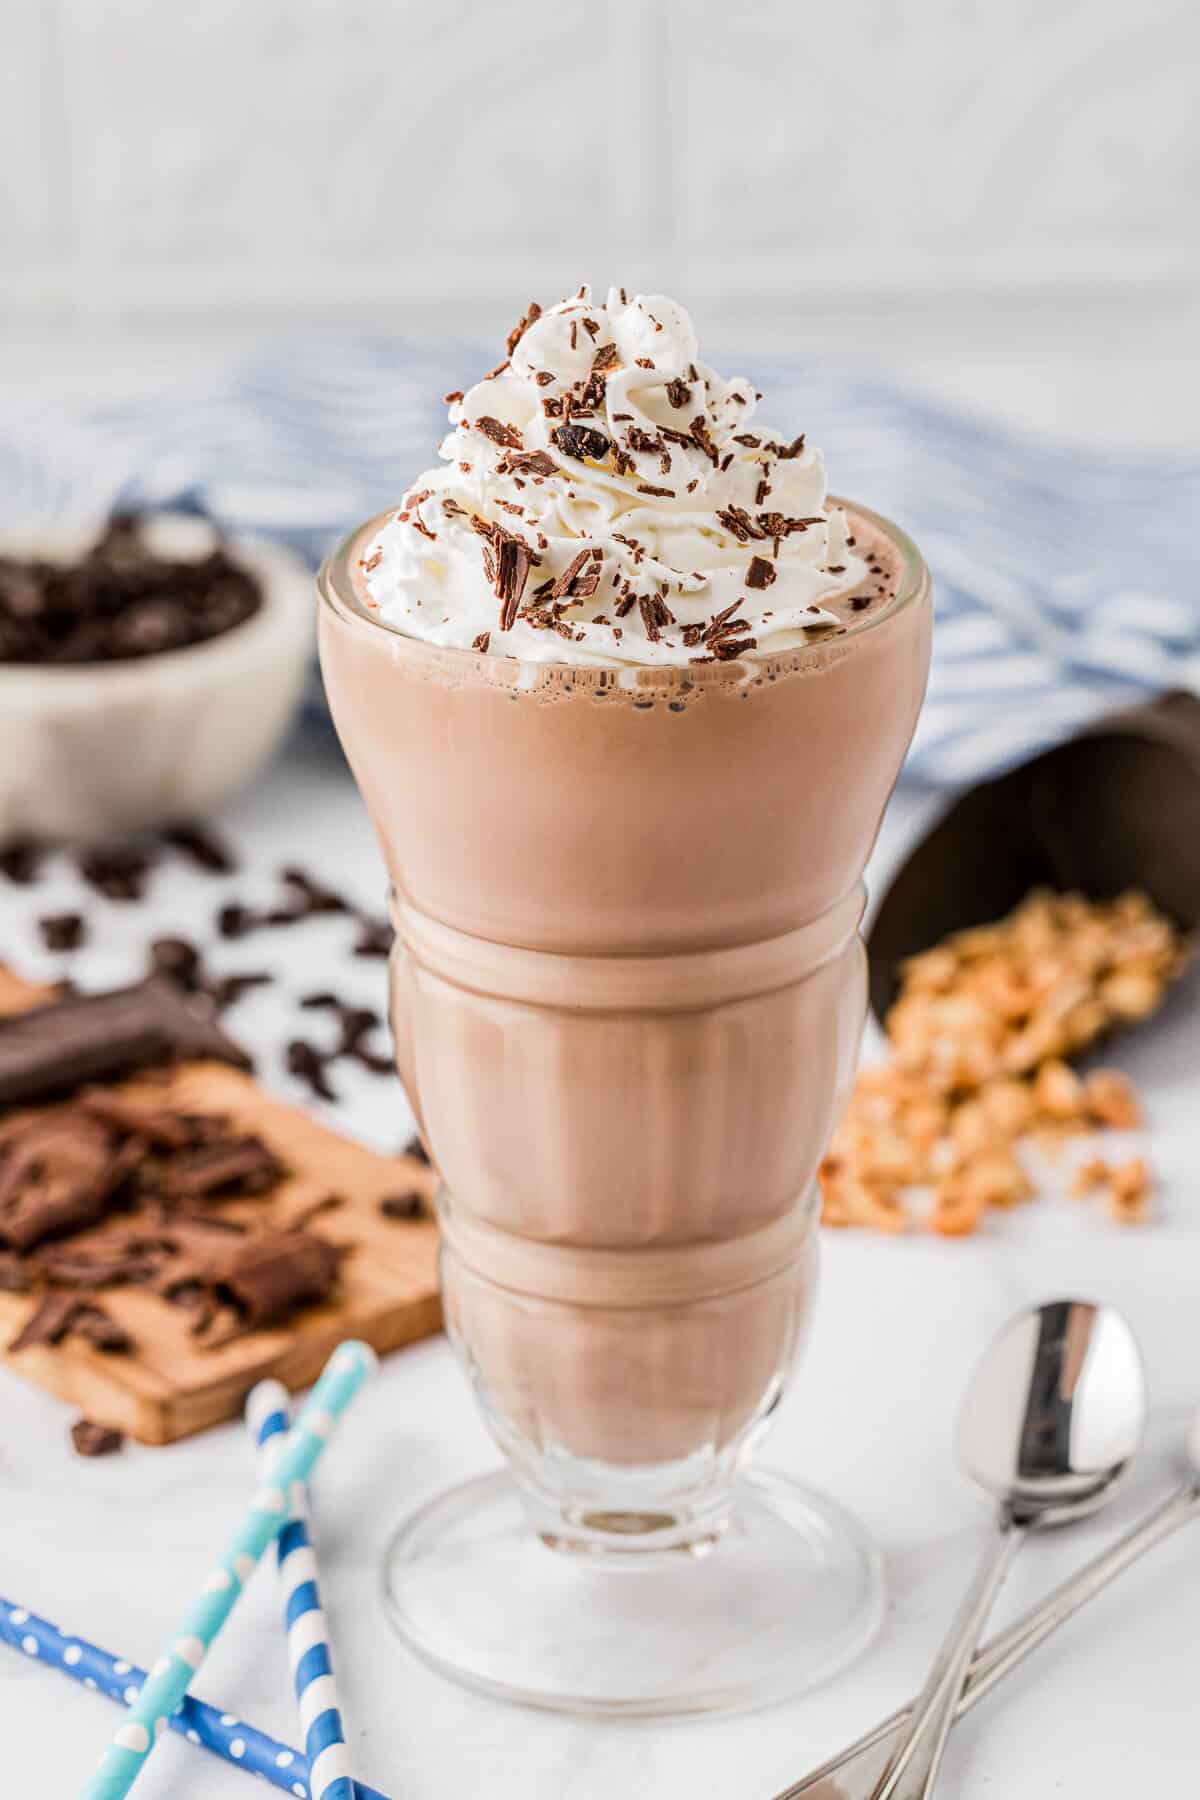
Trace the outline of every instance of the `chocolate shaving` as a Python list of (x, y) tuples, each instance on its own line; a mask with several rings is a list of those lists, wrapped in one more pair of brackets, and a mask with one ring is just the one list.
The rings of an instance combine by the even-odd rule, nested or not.
[(501, 602), (500, 631), (509, 631), (515, 623), (533, 559), (530, 550), (523, 540), (505, 534), (499, 540), (497, 548), (497, 568), (494, 591)]
[(165, 1165), (161, 1180), (161, 1191), (166, 1198), (189, 1200), (210, 1198), (234, 1192), (239, 1196), (263, 1195), (277, 1187), (289, 1171), (265, 1142), (254, 1133), (241, 1136), (225, 1138), (178, 1153)]
[(757, 647), (757, 640), (751, 636), (739, 639), (722, 638), (712, 643), (712, 653), (718, 661), (732, 660), (747, 651)]
[(689, 384), (681, 378), (675, 378), (666, 384), (666, 393), (669, 402), (674, 409), (681, 410), (691, 402), (691, 390)]
[(461, 404), (465, 397), (464, 391), (460, 389), (448, 391), (443, 397), (444, 403), (448, 406), (457, 404)]
[(592, 368), (593, 373), (606, 372), (619, 365), (619, 353), (616, 345), (611, 343), (601, 347), (596, 351), (593, 359)]
[(430, 1159), (419, 1135), (413, 1135), (403, 1146), (400, 1154), (411, 1158), (426, 1166), (430, 1166)]
[(556, 428), (551, 434), (552, 440), (564, 455), (576, 460), (592, 459), (600, 462), (607, 456), (611, 447), (609, 438), (597, 428), (568, 424)]
[[(567, 598), (585, 598), (595, 592), (599, 584), (599, 575), (589, 566), (600, 561), (603, 554), (595, 547), (588, 547), (578, 553), (550, 588), (548, 597), (555, 601)], [(589, 573), (584, 573), (586, 567)]]
[(523, 449), (523, 440), (519, 431), (513, 425), (505, 424), (493, 417), (484, 414), (475, 423), (475, 428), (491, 440), (502, 447), (519, 450)]
[(509, 333), (506, 342), (507, 355), (510, 359), (523, 335), (542, 315), (542, 309), (539, 303), (535, 300), (530, 302), (523, 316)]
[(721, 525), (741, 542), (765, 538), (771, 534), (756, 523), (744, 508), (732, 506), (725, 509), (718, 510), (717, 517)]
[(50, 1292), (41, 1302), (16, 1338), (7, 1347), (13, 1353), (36, 1346), (56, 1346), (71, 1334), (81, 1336), (95, 1348), (106, 1353), (122, 1353), (133, 1349), (133, 1340), (97, 1302), (81, 1300), (72, 1293)]
[(675, 498), (675, 490), (666, 487), (645, 483), (637, 485), (637, 492), (657, 497)]
[(643, 357), (639, 357), (635, 359), (636, 366), (649, 370), (653, 370), (655, 366), (652, 358)]
[(295, 1226), (261, 1233), (240, 1241), (198, 1274), (201, 1280), (211, 1284), (218, 1297), (236, 1307), (243, 1330), (254, 1329), (279, 1320), (303, 1305), (318, 1303), (329, 1298), (348, 1249)]
[(651, 642), (657, 642), (661, 637), (663, 629), (674, 622), (674, 616), (659, 595), (641, 597), (638, 603), (646, 635)]
[(103, 1216), (107, 1200), (132, 1171), (133, 1160), (128, 1150), (113, 1154), (110, 1134), (98, 1121), (65, 1109), (33, 1119), (5, 1143), (0, 1168), (0, 1243), (24, 1253), (46, 1239), (61, 1236), (91, 1224)]
[(486, 630), (477, 635), (472, 642), (472, 648), (476, 651), (482, 654), (486, 654), (489, 648), (491, 632)]
[(805, 434), (800, 434), (787, 445), (776, 446), (776, 454), (782, 459), (788, 460), (796, 458), (803, 453), (805, 446)]
[(533, 476), (548, 477), (558, 474), (559, 467), (545, 450), (509, 452), (497, 462), (497, 472), (501, 474), (525, 474)]
[(760, 556), (756, 555), (751, 558), (746, 575), (746, 583), (749, 588), (757, 590), (767, 589), (775, 580), (777, 571), (770, 561)]

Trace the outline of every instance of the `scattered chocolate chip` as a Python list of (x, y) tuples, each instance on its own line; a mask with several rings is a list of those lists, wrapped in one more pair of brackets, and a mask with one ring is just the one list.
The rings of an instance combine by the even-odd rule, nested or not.
[(360, 935), (353, 948), (353, 955), (357, 957), (386, 959), (390, 955), (394, 934), (390, 920), (362, 917), (360, 921)]
[(203, 978), (200, 953), (194, 944), (179, 935), (154, 939), (150, 945), (149, 960), (150, 973), (167, 977), (185, 991), (195, 991)]
[(273, 978), (268, 971), (247, 971), (212, 979), (206, 985), (205, 990), (210, 998), (217, 1014), (221, 1014), (234, 1004), (247, 992), (271, 982)]
[(69, 952), (79, 947), (86, 935), (85, 923), (81, 915), (74, 913), (45, 916), (39, 920), (39, 929), (46, 949), (56, 952)]
[(162, 829), (160, 834), (165, 842), (185, 855), (200, 869), (215, 874), (226, 874), (234, 871), (237, 865), (233, 853), (209, 828), (193, 822), (184, 822)]
[(262, 922), (261, 916), (252, 909), (241, 903), (233, 902), (222, 907), (217, 916), (217, 928), (221, 936), (233, 940), (239, 939), (249, 934)]
[(295, 1039), (288, 1043), (285, 1054), (285, 1061), (288, 1072), (307, 1083), (315, 1096), (330, 1102), (336, 1101), (337, 1094), (330, 1084), (326, 1073), (328, 1059), (309, 1040)]
[(379, 1212), (388, 1219), (408, 1222), (427, 1216), (428, 1210), (425, 1198), (419, 1189), (387, 1195), (379, 1201)]
[(124, 1442), (124, 1435), (114, 1428), (106, 1427), (81, 1417), (71, 1426), (71, 1438), (76, 1451), (81, 1457), (94, 1458), (107, 1456), (120, 1450)]
[(0, 849), (0, 874), (16, 885), (30, 885), (36, 880), (46, 853), (45, 847), (28, 838), (14, 838)]
[(136, 902), (143, 898), (153, 858), (149, 850), (133, 845), (114, 845), (91, 847), (79, 856), (78, 865), (81, 875), (103, 897), (119, 902)]
[(285, 885), (294, 891), (307, 912), (315, 914), (344, 913), (352, 910), (342, 896), (297, 866), (288, 866), (281, 870), (281, 878)]

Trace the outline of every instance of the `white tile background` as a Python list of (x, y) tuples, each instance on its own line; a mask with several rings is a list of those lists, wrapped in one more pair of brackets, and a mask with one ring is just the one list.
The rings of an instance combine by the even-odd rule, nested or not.
[(932, 336), (973, 316), (1104, 317), (1119, 331), (1131, 313), (1185, 337), (1200, 289), (1200, 110), (1195, 95), (1200, 16), (1191, 0), (804, 0), (360, 0), (0, 0), (0, 321), (11, 335), (58, 318), (130, 328), (199, 319), (211, 324), (320, 317), (424, 327), (494, 322), (529, 292), (556, 293), (584, 276), (677, 288), (710, 317), (755, 318), (786, 332), (797, 315), (836, 323), (868, 311), (877, 332), (910, 332), (914, 312)]

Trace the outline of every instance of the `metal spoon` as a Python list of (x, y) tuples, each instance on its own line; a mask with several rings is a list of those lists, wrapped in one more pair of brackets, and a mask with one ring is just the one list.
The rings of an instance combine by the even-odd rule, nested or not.
[[(955, 1717), (961, 1718), (1044, 1641), (1126, 1569), (1185, 1524), (1200, 1517), (1200, 1414), (1198, 1410), (1191, 1422), (1185, 1445), (1186, 1479), (1117, 1540), (1057, 1586), (1044, 1599), (980, 1649), (973, 1659)], [(772, 1800), (850, 1800), (850, 1795), (867, 1793), (882, 1775), (901, 1740), (914, 1702), (896, 1712), (839, 1754), (778, 1793)]]
[(980, 1633), (1015, 1555), (1031, 1528), (1078, 1519), (1102, 1505), (1130, 1464), (1141, 1438), (1146, 1411), (1141, 1358), (1129, 1327), (1115, 1309), (1060, 1299), (1017, 1316), (995, 1340), (975, 1373), (959, 1418), (959, 1453), (968, 1473), (999, 1500), (996, 1543), (982, 1561), (884, 1771), (870, 1791), (870, 1800), (923, 1800), (932, 1792)]

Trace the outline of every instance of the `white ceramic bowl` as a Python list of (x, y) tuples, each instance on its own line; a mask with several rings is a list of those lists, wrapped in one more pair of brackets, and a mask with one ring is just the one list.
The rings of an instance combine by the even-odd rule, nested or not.
[[(21, 835), (98, 839), (206, 814), (252, 779), (279, 744), (302, 699), (314, 647), (313, 577), (297, 556), (254, 538), (235, 537), (226, 540), (229, 551), (263, 586), (263, 604), (248, 621), (213, 639), (190, 647), (120, 662), (59, 666), (0, 664), (0, 842)], [(95, 526), (0, 535), (0, 554), (73, 561), (95, 540)], [(181, 516), (155, 516), (153, 541), (167, 550), (185, 542), (198, 523)]]

